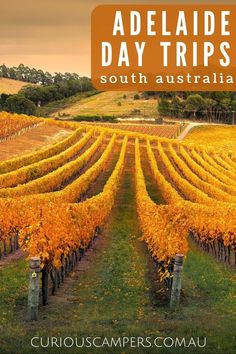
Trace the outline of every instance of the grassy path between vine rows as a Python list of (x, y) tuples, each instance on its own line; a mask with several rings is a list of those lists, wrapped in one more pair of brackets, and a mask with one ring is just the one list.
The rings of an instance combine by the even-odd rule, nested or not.
[[(135, 203), (133, 172), (133, 154), (127, 157), (128, 162), (118, 195), (116, 205), (100, 236), (76, 270), (61, 288), (55, 297), (50, 297), (50, 305), (40, 309), (40, 320), (35, 323), (24, 322), (27, 293), (27, 262), (20, 260), (0, 270), (0, 354), (55, 353), (113, 353), (157, 353), (174, 354), (178, 353), (233, 354), (235, 349), (232, 336), (236, 331), (235, 325), (236, 291), (235, 273), (204, 254), (193, 245), (184, 267), (183, 281), (184, 295), (181, 307), (175, 312), (171, 312), (168, 307), (159, 304), (159, 296), (155, 292), (155, 280), (153, 266), (147, 247), (139, 240), (140, 234)], [(107, 348), (47, 348), (35, 349), (30, 346), (30, 339), (35, 336), (43, 336), (45, 345), (48, 336), (63, 337), (79, 337), (79, 343), (82, 336), (129, 337), (180, 337), (208, 337), (207, 349), (165, 347), (159, 348)], [(149, 193), (158, 198), (151, 177), (147, 174)]]

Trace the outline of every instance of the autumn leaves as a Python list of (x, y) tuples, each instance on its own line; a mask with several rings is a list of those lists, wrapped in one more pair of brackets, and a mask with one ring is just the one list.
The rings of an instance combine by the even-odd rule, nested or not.
[[(8, 183), (12, 188), (0, 189), (0, 242), (10, 240), (14, 234), (19, 234), (20, 247), (31, 256), (39, 256), (43, 265), (60, 268), (62, 259), (75, 249), (87, 247), (93, 236), (95, 228), (104, 223), (114, 204), (121, 176), (125, 163), (126, 152), (129, 136), (129, 144), (133, 147), (135, 142), (135, 178), (137, 207), (143, 239), (147, 244), (154, 258), (167, 269), (176, 253), (187, 253), (188, 249), (187, 237), (189, 230), (193, 231), (203, 243), (210, 244), (216, 240), (232, 248), (236, 246), (236, 212), (235, 161), (229, 156), (221, 156), (213, 151), (188, 143), (150, 136), (144, 134), (103, 127), (80, 126), (66, 123), (76, 130), (65, 140), (48, 148), (9, 161), (0, 165), (2, 185)], [(104, 169), (116, 145), (122, 138), (122, 145), (117, 163), (106, 183), (102, 192), (82, 202), (76, 203), (82, 194), (84, 195)], [(140, 142), (146, 150), (154, 181), (167, 204), (163, 205), (156, 205), (148, 194), (140, 160)], [(57, 187), (82, 167), (86, 169), (59, 191)], [(36, 178), (29, 181), (27, 172), (37, 169)], [(80, 148), (86, 148), (75, 160), (68, 161), (74, 153), (78, 153)], [(86, 164), (93, 157), (91, 166)], [(15, 188), (16, 181), (22, 184)], [(47, 124), (61, 124), (55, 121)]]

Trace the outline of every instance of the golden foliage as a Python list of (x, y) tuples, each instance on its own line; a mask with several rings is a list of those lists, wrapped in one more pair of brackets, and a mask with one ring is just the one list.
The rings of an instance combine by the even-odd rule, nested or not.
[[(217, 153), (212, 149), (186, 142), (179, 142), (165, 138), (158, 138), (145, 134), (104, 127), (96, 127), (99, 136), (89, 148), (74, 160), (69, 161), (91, 138), (95, 129), (86, 124), (81, 125), (70, 122), (61, 122), (49, 119), (45, 124), (56, 124), (73, 130), (72, 134), (61, 142), (44, 149), (0, 163), (0, 181), (2, 188), (0, 192), (0, 240), (6, 240), (18, 232), (21, 246), (30, 256), (39, 256), (43, 264), (47, 263), (51, 266), (60, 267), (63, 256), (67, 255), (73, 250), (86, 247), (93, 236), (96, 227), (102, 225), (113, 207), (125, 161), (128, 137), (131, 142), (135, 140), (135, 171), (136, 201), (142, 236), (154, 258), (163, 264), (165, 270), (162, 276), (168, 276), (168, 266), (177, 253), (188, 254), (188, 237), (190, 230), (204, 243), (222, 242), (225, 246), (236, 248), (236, 207), (235, 203), (236, 191), (236, 163), (232, 154), (221, 151)], [(75, 204), (104, 169), (116, 143), (117, 137), (123, 137), (123, 142), (118, 161), (102, 192), (82, 202)], [(140, 158), (139, 141), (146, 144), (149, 163), (155, 181), (167, 205), (158, 205), (153, 202), (147, 191)], [(89, 168), (70, 184), (60, 190), (60, 186), (77, 173), (103, 145), (106, 145), (101, 155)], [(109, 141), (105, 142), (105, 137), (109, 137)]]
[(21, 115), (4, 112), (0, 112), (0, 139), (5, 138), (13, 134), (15, 134), (23, 129), (28, 128), (43, 121), (39, 119), (34, 117), (33, 117), (21, 114)]

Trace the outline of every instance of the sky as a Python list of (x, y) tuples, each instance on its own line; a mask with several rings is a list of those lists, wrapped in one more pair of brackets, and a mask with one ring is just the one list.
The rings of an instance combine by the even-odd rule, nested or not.
[[(8, 66), (14, 66), (22, 63), (31, 67), (46, 70), (52, 73), (57, 72), (75, 72), (81, 75), (85, 75), (90, 76), (90, 18), (92, 10), (98, 5), (115, 3), (122, 4), (143, 4), (173, 3), (175, 1), (139, 0), (105, 0), (101, 1), (95, 0), (41, 0), (37, 1), (29, 0), (0, 0), (1, 17), (0, 24), (0, 64), (4, 63)], [(224, 1), (210, 0), (204, 0), (197, 3), (224, 3)], [(197, 0), (188, 1), (196, 4)], [(235, 1), (227, 1), (228, 4)], [(182, 0), (180, 3), (188, 2)]]

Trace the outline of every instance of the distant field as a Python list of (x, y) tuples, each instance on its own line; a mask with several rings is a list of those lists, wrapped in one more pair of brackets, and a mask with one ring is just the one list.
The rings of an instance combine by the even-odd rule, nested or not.
[(236, 152), (236, 127), (228, 126), (230, 127), (224, 126), (200, 126), (193, 129), (187, 136), (185, 140), (191, 142), (204, 145), (211, 146), (218, 148), (222, 148), (226, 150), (231, 150)]
[(179, 124), (165, 125), (159, 125), (151, 124), (153, 125), (143, 124), (126, 124), (120, 123), (122, 124), (114, 123), (116, 124), (108, 123), (89, 123), (92, 125), (98, 126), (97, 125), (104, 127), (117, 129), (146, 134), (153, 136), (160, 137), (172, 138), (176, 138), (178, 135), (180, 127)]
[(14, 94), (18, 93), (21, 88), (29, 84), (29, 83), (16, 80), (8, 79), (4, 78), (0, 78), (0, 93), (13, 94)]
[[(127, 116), (140, 117), (138, 116), (152, 117), (156, 117), (157, 107), (157, 100), (155, 99), (143, 100), (145, 99), (134, 100), (135, 92), (120, 92), (122, 91), (114, 92), (108, 91), (80, 100), (63, 109), (59, 110), (53, 114), (53, 116), (64, 115), (70, 117), (78, 115), (114, 115), (118, 117)], [(123, 98), (125, 94), (127, 98)]]

